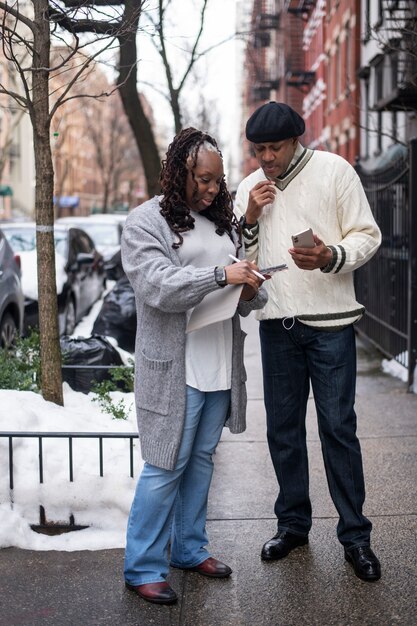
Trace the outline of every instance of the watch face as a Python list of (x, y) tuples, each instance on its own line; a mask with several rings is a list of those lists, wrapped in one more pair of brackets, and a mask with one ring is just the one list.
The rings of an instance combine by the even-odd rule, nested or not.
[(215, 278), (216, 282), (220, 285), (226, 285), (226, 273), (224, 268), (222, 267), (217, 267), (215, 270)]

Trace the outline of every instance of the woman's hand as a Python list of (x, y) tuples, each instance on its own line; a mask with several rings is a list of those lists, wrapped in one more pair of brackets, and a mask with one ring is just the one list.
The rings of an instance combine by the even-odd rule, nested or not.
[(253, 270), (260, 271), (255, 263), (244, 260), (225, 267), (225, 269), (227, 280), (227, 284), (244, 284), (252, 289), (252, 296), (249, 298), (242, 298), (245, 299), (250, 299), (254, 296), (254, 292), (256, 292), (263, 281), (255, 275)]

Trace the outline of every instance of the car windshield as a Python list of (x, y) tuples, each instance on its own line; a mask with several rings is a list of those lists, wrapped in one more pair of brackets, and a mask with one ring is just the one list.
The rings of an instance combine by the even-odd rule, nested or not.
[(34, 229), (30, 227), (25, 228), (4, 228), (3, 231), (9, 243), (15, 252), (28, 251), (34, 250), (36, 247), (36, 234)]
[(83, 222), (80, 226), (93, 240), (97, 246), (117, 246), (120, 244), (119, 235), (119, 229), (117, 224), (99, 224)]
[[(36, 249), (36, 232), (34, 228), (30, 227), (26, 227), (22, 228), (4, 228), (3, 231), (14, 252), (22, 252), (31, 251)], [(55, 248), (57, 252), (63, 256), (66, 256), (67, 235), (66, 231), (54, 231)]]

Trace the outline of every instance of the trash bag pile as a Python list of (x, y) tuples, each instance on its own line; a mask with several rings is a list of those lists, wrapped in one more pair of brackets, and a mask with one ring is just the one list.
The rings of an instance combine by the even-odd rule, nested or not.
[(80, 391), (84, 393), (89, 393), (95, 383), (110, 379), (110, 369), (106, 366), (122, 366), (123, 362), (119, 353), (105, 337), (93, 334), (90, 338), (75, 338), (65, 335), (60, 338), (61, 349), (63, 360), (62, 373), (63, 381), (67, 382), (74, 391)]
[(93, 325), (93, 333), (95, 334), (113, 337), (116, 339), (120, 348), (133, 354), (135, 349), (136, 325), (137, 323), (134, 292), (126, 276), (124, 276), (117, 281), (114, 287), (105, 297), (103, 301), (102, 307)]

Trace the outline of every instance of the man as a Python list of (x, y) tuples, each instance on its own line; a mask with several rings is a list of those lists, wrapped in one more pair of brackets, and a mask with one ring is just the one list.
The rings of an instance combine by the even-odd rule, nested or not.
[[(352, 272), (369, 260), (379, 247), (381, 236), (358, 176), (349, 163), (335, 154), (304, 148), (297, 139), (306, 131), (304, 121), (292, 108), (283, 103), (269, 102), (256, 110), (246, 124), (246, 135), (252, 146), (260, 168), (242, 181), (237, 190), (235, 207), (242, 224), (247, 257), (263, 267), (288, 263), (288, 271), (276, 273), (268, 282), (269, 302), (259, 313), (268, 444), (279, 487), (275, 508), (278, 524), (278, 533), (263, 546), (261, 555), (264, 560), (282, 559), (293, 549), (306, 544), (312, 521), (309, 487), (305, 421), (310, 382), (313, 390), (324, 462), (331, 497), (339, 515), (337, 533), (347, 559), (358, 577), (369, 582), (380, 579), (380, 563), (370, 547), (371, 522), (362, 514), (365, 492), (360, 445), (356, 435), (356, 417), (354, 409), (356, 373), (356, 352), (353, 325), (362, 315), (365, 308), (356, 301)], [(290, 247), (293, 235), (312, 227), (315, 247)]]

